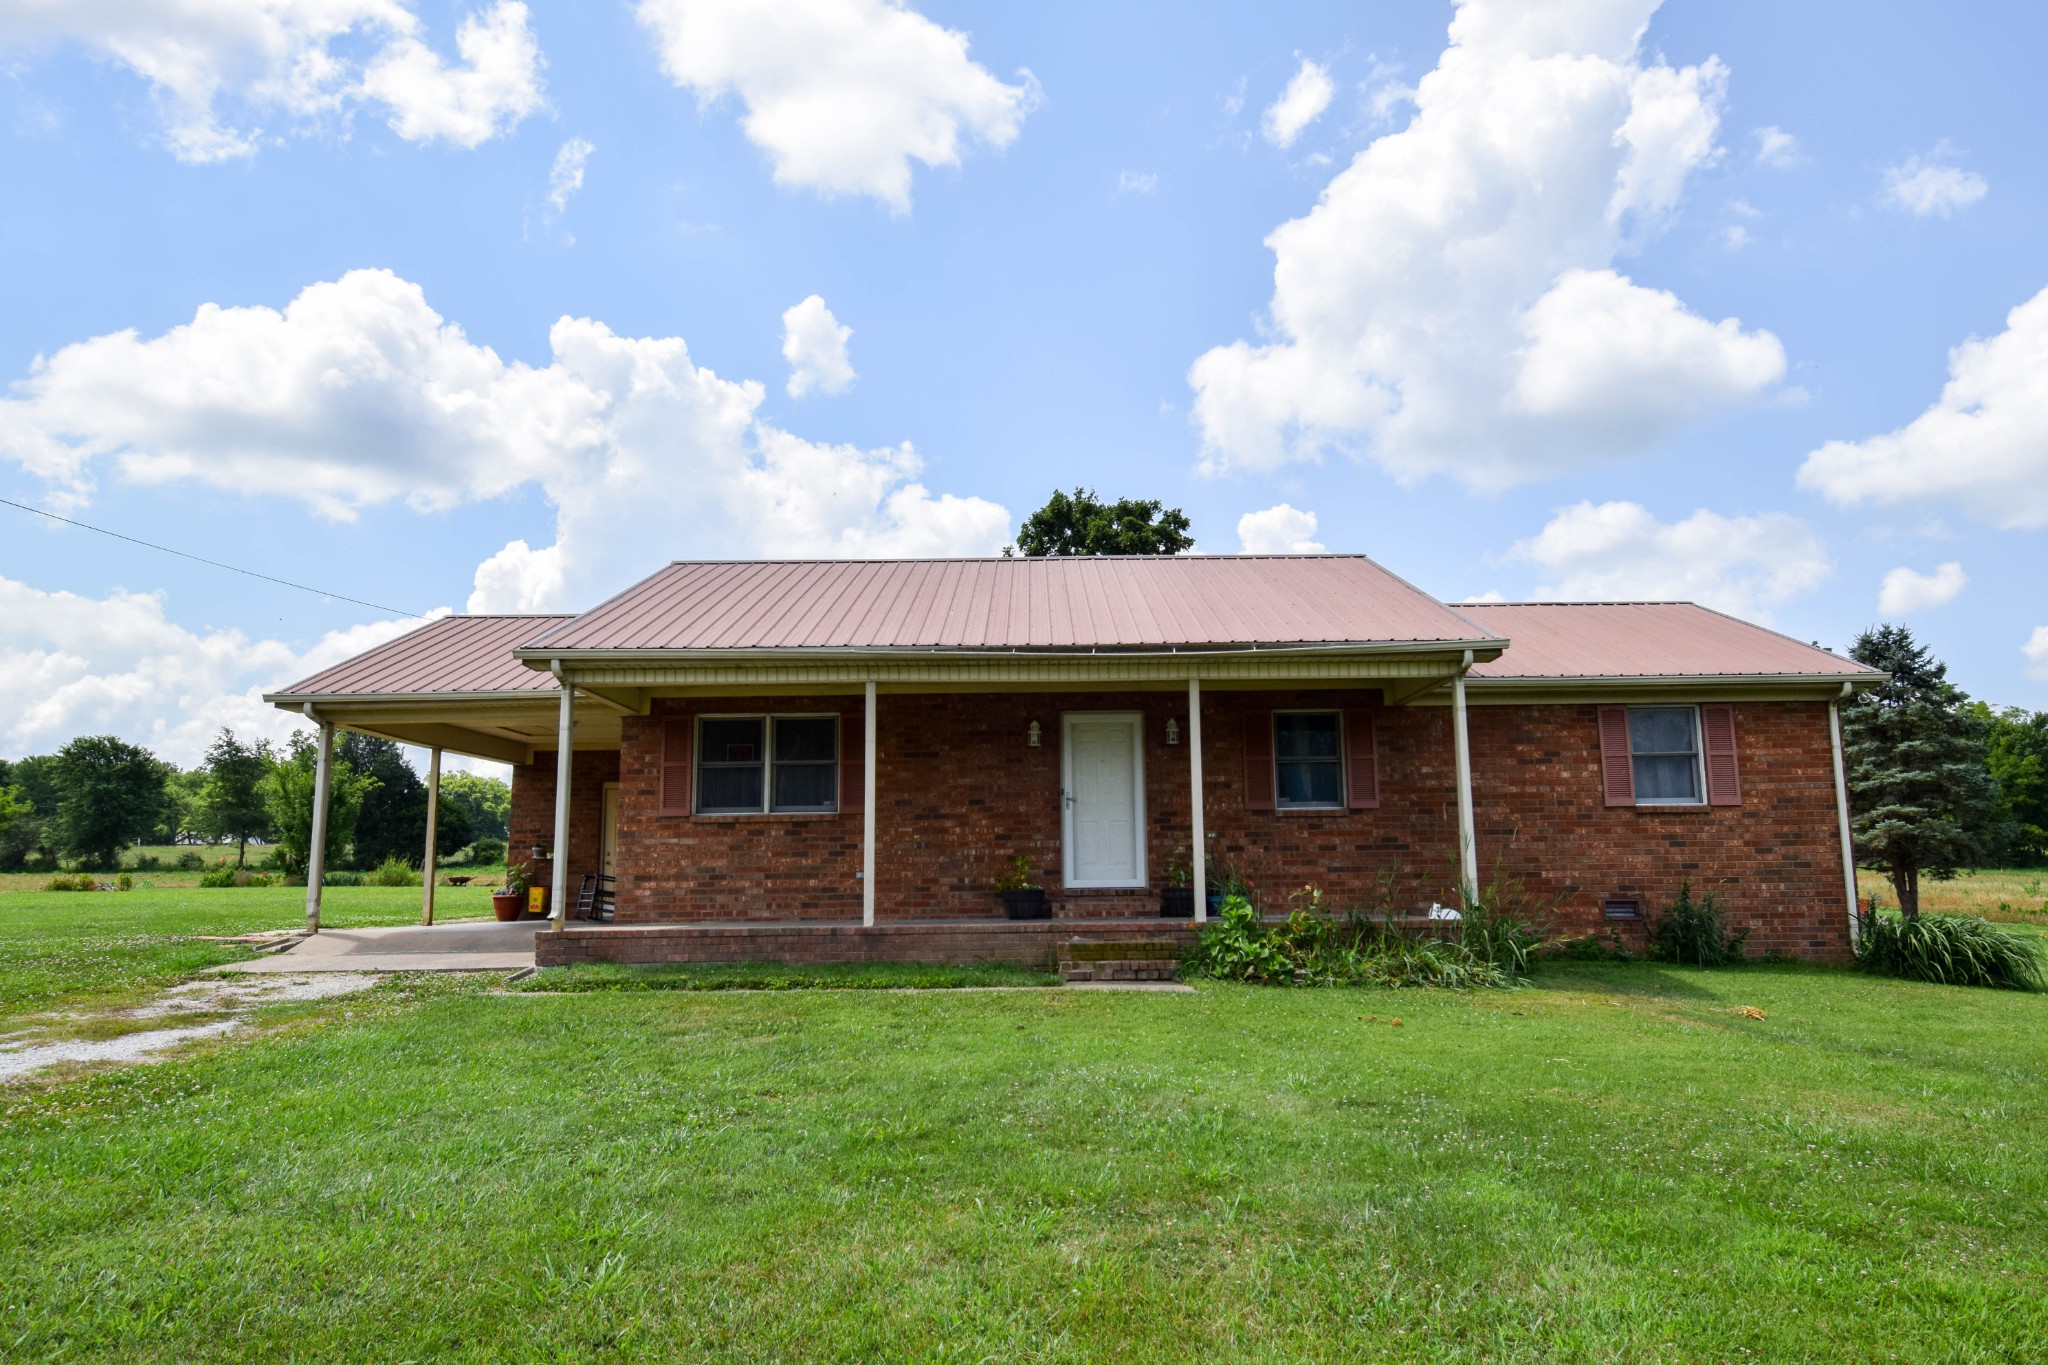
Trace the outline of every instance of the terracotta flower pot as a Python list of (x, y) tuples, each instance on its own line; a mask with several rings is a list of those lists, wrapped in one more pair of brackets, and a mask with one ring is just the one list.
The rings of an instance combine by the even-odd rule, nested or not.
[(513, 892), (496, 892), (491, 896), (493, 910), (497, 921), (515, 921), (523, 918), (527, 899), (523, 893)]

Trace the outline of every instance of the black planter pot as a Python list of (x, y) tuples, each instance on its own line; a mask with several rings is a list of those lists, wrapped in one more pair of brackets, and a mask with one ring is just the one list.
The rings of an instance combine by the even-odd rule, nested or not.
[(1044, 889), (1033, 888), (1020, 890), (1005, 890), (998, 893), (1008, 918), (1012, 920), (1037, 920), (1050, 918), (1050, 909)]
[(1183, 886), (1164, 888), (1161, 893), (1160, 916), (1167, 918), (1192, 919), (1194, 910), (1193, 891), (1191, 887)]

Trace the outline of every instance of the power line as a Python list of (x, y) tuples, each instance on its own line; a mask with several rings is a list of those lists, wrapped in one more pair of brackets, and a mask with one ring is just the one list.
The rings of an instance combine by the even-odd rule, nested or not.
[(217, 561), (60, 516), (39, 508), (0, 498), (0, 503), (68, 525), (242, 575), (316, 595), (406, 617), (420, 617), (424, 614), (330, 592)]

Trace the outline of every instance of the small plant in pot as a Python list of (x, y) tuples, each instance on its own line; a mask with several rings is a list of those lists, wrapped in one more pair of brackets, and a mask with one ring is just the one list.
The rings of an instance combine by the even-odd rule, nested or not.
[(1012, 859), (1009, 870), (996, 876), (995, 886), (1008, 918), (1014, 920), (1049, 919), (1050, 913), (1044, 889), (1031, 880), (1031, 863), (1026, 855), (1019, 854)]
[(508, 864), (505, 885), (491, 894), (492, 905), (495, 917), (500, 921), (517, 921), (525, 915), (530, 880), (524, 864)]
[(1190, 883), (1191, 871), (1184, 859), (1185, 850), (1177, 847), (1167, 869), (1168, 885), (1161, 890), (1160, 917), (1192, 919), (1194, 906), (1194, 893)]

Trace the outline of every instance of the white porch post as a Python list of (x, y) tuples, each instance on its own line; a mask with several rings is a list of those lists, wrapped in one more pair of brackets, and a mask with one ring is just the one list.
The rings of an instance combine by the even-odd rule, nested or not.
[(443, 751), (436, 746), (431, 751), (427, 788), (427, 801), (425, 843), (423, 862), (423, 925), (433, 925), (434, 919), (439, 791)]
[(573, 754), (574, 689), (562, 675), (560, 664), (556, 662), (551, 666), (560, 686), (554, 839), (552, 851), (551, 912), (555, 931), (565, 930), (568, 923), (567, 911)]
[(1466, 701), (1465, 672), (1473, 663), (1473, 652), (1466, 651), (1462, 667), (1453, 679), (1454, 745), (1458, 818), (1461, 886), (1460, 891), (1461, 906), (1469, 907), (1479, 893), (1479, 879)]
[(1188, 699), (1191, 799), (1191, 831), (1193, 842), (1191, 869), (1194, 920), (1198, 923), (1207, 921), (1207, 881), (1205, 818), (1200, 680), (1191, 676), (1188, 682)]
[(313, 715), (309, 707), (308, 715), (318, 723), (317, 752), (307, 869), (306, 925), (308, 933), (317, 933), (320, 925), (329, 806), (334, 725)]
[[(1840, 713), (1840, 700), (1830, 702), (1829, 719), (1845, 897), (1849, 922), (1849, 933), (1852, 949), (1859, 945), (1861, 928), (1850, 810), (1847, 791), (1844, 747)], [(1846, 683), (1844, 689), (1845, 695), (1851, 690)]]
[(876, 918), (876, 827), (877, 797), (877, 684), (870, 679), (864, 686), (863, 846), (862, 883), (863, 926), (873, 926)]

